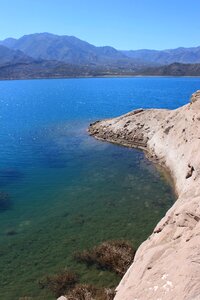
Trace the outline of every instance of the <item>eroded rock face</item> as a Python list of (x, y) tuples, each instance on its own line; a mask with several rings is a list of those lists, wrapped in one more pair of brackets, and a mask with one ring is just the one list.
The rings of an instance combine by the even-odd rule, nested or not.
[(165, 110), (161, 109), (145, 110), (141, 109), (113, 119), (109, 119), (91, 124), (89, 128), (89, 133), (97, 138), (131, 147), (137, 147), (145, 150), (148, 156), (152, 159), (165, 166), (171, 171), (178, 197), (177, 201), (155, 228), (152, 234), (139, 248), (137, 252), (133, 263), (125, 275), (117, 288), (116, 300), (187, 300), (200, 299), (200, 203), (200, 90), (192, 95), (190, 103), (176, 110)]
[(196, 91), (193, 95), (192, 93), (191, 99), (191, 103), (193, 103), (199, 100), (200, 96), (200, 90)]

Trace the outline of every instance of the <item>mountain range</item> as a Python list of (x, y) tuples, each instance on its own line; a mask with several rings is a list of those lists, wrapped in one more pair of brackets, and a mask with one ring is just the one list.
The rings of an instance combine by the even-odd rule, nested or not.
[(146, 50), (148, 49), (142, 50), (138, 50), (122, 51), (122, 53), (126, 55), (126, 56), (135, 60), (142, 61), (144, 65), (145, 64), (158, 65), (166, 65), (171, 64), (175, 62), (180, 63), (188, 63), (192, 64), (196, 63), (200, 63), (200, 46), (198, 47), (194, 47), (188, 48), (180, 47), (175, 49), (163, 50)]
[(123, 64), (124, 62), (130, 63), (133, 60), (131, 59), (121, 52), (113, 48), (108, 46), (102, 47), (97, 47), (79, 39), (75, 37), (71, 36), (60, 36), (48, 33), (40, 33), (36, 34), (26, 35), (18, 39), (10, 38), (0, 41), (0, 45), (2, 45), (13, 50), (19, 50), (28, 56), (34, 59), (38, 60), (52, 60), (61, 61), (66, 63), (83, 65), (92, 64), (96, 65), (109, 64), (119, 64), (121, 60)]
[[(87, 76), (96, 76), (129, 75), (157, 74), (158, 73), (170, 73), (165, 75), (173, 75), (174, 69), (178, 74), (177, 68), (184, 69), (183, 73), (187, 75), (187, 70), (190, 70), (190, 74), (195, 68), (195, 75), (200, 75), (199, 67), (189, 67), (188, 64), (200, 64), (200, 47), (170, 49), (168, 50), (139, 50), (121, 51), (109, 46), (97, 47), (84, 41), (72, 36), (61, 36), (48, 33), (38, 33), (24, 36), (18, 39), (12, 38), (8, 38), (0, 42), (0, 79), (21, 78), (66, 77)], [(173, 67), (166, 67), (172, 63)], [(174, 66), (174, 63), (180, 64)]]

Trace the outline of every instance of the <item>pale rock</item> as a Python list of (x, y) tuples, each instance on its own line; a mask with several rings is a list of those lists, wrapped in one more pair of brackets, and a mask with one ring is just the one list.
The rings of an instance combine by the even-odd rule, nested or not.
[(96, 122), (89, 127), (89, 133), (99, 139), (121, 144), (130, 147), (137, 147), (143, 149), (148, 157), (158, 163), (165, 167), (171, 172), (178, 199), (158, 224), (151, 235), (139, 248), (137, 252), (133, 263), (127, 271), (117, 288), (115, 300), (194, 300), (200, 300), (200, 180), (200, 90), (192, 95), (190, 103), (182, 107), (175, 110), (157, 109), (137, 110), (116, 118)]

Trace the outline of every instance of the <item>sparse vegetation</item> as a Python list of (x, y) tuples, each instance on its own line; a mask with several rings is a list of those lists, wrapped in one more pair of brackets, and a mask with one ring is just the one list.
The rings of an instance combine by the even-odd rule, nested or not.
[(74, 289), (66, 295), (68, 300), (111, 300), (113, 299), (115, 295), (115, 291), (112, 289), (99, 289), (91, 285), (77, 284)]
[[(39, 287), (42, 289), (48, 289), (55, 297), (59, 297), (62, 295), (66, 295), (68, 300), (112, 300), (114, 297), (115, 293), (114, 289), (100, 288), (96, 288), (96, 287), (92, 285), (82, 284), (78, 283), (78, 276), (74, 273), (70, 271), (65, 270), (57, 274), (49, 276), (47, 276), (39, 281)], [(19, 299), (30, 299), (25, 297), (23, 297)]]
[(94, 264), (98, 267), (102, 269), (106, 269), (114, 272), (120, 275), (121, 276), (123, 276), (128, 268), (132, 262), (135, 254), (135, 251), (130, 243), (126, 241), (122, 241), (120, 240), (118, 241), (106, 241), (90, 250), (86, 250), (80, 253), (75, 253), (75, 258), (77, 261), (86, 263), (88, 266)]
[[(130, 243), (126, 241), (120, 240), (115, 241), (106, 241), (90, 250), (86, 250), (80, 253), (75, 253), (75, 259), (79, 262), (83, 262), (89, 265), (95, 265), (99, 268), (105, 270), (109, 270), (116, 273), (122, 277), (132, 262), (135, 254), (135, 251)], [(47, 276), (39, 281), (39, 286), (43, 289), (47, 289), (52, 292), (55, 297), (58, 297), (62, 295), (67, 295), (67, 299), (72, 300), (111, 300), (114, 298), (115, 292), (113, 289), (100, 288), (96, 288), (95, 286), (86, 284), (80, 284), (78, 281), (78, 277), (75, 273), (70, 271), (65, 270), (53, 275)]]
[(47, 276), (39, 281), (39, 284), (40, 288), (44, 289), (45, 288), (49, 290), (53, 293), (55, 297), (58, 297), (65, 294), (75, 286), (75, 285), (78, 281), (78, 276), (74, 273), (70, 271), (64, 270), (54, 275), (48, 276)]
[[(106, 269), (114, 272), (122, 276), (126, 271), (132, 262), (135, 254), (135, 251), (130, 243), (126, 241), (120, 240), (114, 241), (107, 241), (95, 247), (91, 250), (86, 250), (81, 253), (76, 253), (75, 258), (77, 261), (86, 263), (87, 265), (91, 265), (95, 264), (96, 266), (102, 269)], [(68, 300), (113, 300), (115, 293), (114, 289), (98, 288), (92, 285), (82, 284), (78, 283), (78, 276), (74, 273), (66, 270), (54, 275), (47, 276), (39, 281), (39, 286), (43, 289), (45, 288), (49, 290), (57, 297), (62, 295), (66, 295)]]
[(67, 294), (67, 298), (70, 300), (89, 300), (94, 299), (95, 295), (96, 297), (97, 289), (95, 288), (91, 285), (78, 284), (74, 289)]

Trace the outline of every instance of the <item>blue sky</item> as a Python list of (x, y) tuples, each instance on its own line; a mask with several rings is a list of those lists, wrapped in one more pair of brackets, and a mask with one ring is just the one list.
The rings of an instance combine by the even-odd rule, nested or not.
[(154, 49), (160, 49), (175, 48), (181, 46), (187, 47), (200, 45), (200, 0), (97, 0), (0, 0), (0, 39), (11, 37), (19, 37), (25, 34), (40, 32), (49, 32), (64, 35), (73, 35), (98, 46), (106, 45), (110, 45), (118, 49), (139, 49), (143, 48)]

